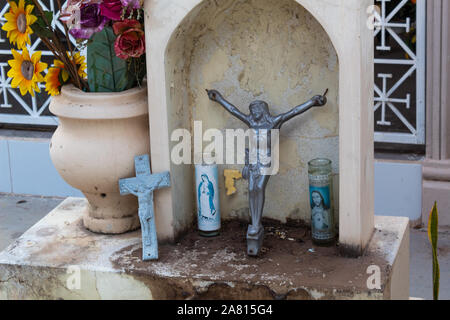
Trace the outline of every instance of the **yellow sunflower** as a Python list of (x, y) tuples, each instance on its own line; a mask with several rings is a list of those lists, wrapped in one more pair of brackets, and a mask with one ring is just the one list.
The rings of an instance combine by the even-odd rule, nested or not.
[(35, 92), (41, 92), (37, 84), (45, 79), (44, 78), (41, 73), (47, 68), (47, 63), (40, 62), (41, 52), (37, 52), (30, 56), (28, 51), (25, 46), (21, 54), (12, 48), (12, 53), (15, 59), (7, 61), (11, 67), (8, 73), (8, 77), (12, 78), (11, 87), (15, 88), (19, 87), (22, 95), (25, 95), (28, 91), (33, 97)]
[[(61, 86), (65, 84), (68, 80), (70, 76), (65, 67), (64, 63), (59, 60), (54, 60), (53, 67), (49, 68), (48, 72), (44, 79), (46, 83), (46, 90), (50, 96), (55, 96), (60, 94)], [(82, 78), (87, 78), (86, 69), (87, 65), (85, 61), (85, 57), (78, 52), (74, 54), (73, 60), (78, 68), (78, 75)], [(68, 57), (72, 59), (70, 53), (68, 53)]]
[[(81, 55), (80, 52), (78, 52), (74, 54), (74, 56), (73, 60), (78, 68), (78, 75), (83, 79), (87, 77), (86, 68), (87, 70), (87, 64), (84, 56)], [(70, 53), (69, 56), (70, 58)]]
[(54, 67), (49, 68), (48, 72), (44, 79), (46, 83), (46, 90), (50, 96), (55, 96), (60, 94), (61, 87), (69, 78), (69, 74), (64, 68), (64, 64), (59, 60), (54, 60)]
[(34, 8), (33, 4), (25, 7), (25, 0), (20, 0), (18, 5), (13, 1), (9, 1), (10, 11), (4, 15), (7, 21), (2, 28), (2, 30), (7, 31), (7, 36), (12, 44), (17, 44), (18, 49), (24, 48), (27, 44), (31, 44), (30, 40), (30, 36), (33, 32), (30, 26), (37, 20), (37, 17), (31, 14)]

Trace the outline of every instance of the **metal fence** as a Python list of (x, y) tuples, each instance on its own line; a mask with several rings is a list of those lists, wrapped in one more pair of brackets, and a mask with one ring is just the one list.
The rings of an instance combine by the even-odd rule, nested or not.
[(380, 13), (376, 15), (375, 48), (375, 141), (382, 142), (421, 145), (425, 143), (425, 81), (426, 73), (425, 69), (426, 39), (426, 0), (399, 0), (395, 1), (387, 0), (376, 0), (380, 8)]
[[(7, 78), (7, 73), (10, 68), (7, 61), (12, 59), (11, 48), (9, 41), (6, 37), (6, 32), (0, 29), (0, 124), (17, 124), (28, 125), (51, 126), (56, 126), (58, 122), (56, 117), (52, 115), (48, 109), (50, 99), (46, 92), (43, 84), (40, 84), (41, 92), (32, 97), (30, 95), (22, 96), (19, 90), (11, 88), (11, 79)], [(42, 60), (50, 65), (53, 61), (52, 55), (36, 36), (32, 35), (32, 42), (29, 48), (33, 52), (37, 50), (42, 51)], [(56, 13), (56, 17), (59, 13), (57, 2), (53, 0), (43, 0), (38, 2), (40, 2), (44, 10), (50, 10)], [(9, 11), (9, 5), (5, 0), (0, 9), (0, 26), (6, 22), (4, 14)], [(52, 24), (63, 31), (65, 27), (55, 18)], [(75, 39), (70, 40), (75, 44)]]
[[(411, 144), (424, 144), (425, 140), (425, 70), (426, 0), (417, 0), (417, 4), (410, 0), (375, 0), (380, 9), (376, 15), (375, 46), (375, 141), (380, 142)], [(4, 31), (0, 31), (0, 123), (55, 126), (58, 120), (48, 111), (49, 99), (44, 90), (33, 98), (28, 95), (23, 98), (18, 90), (11, 88), (11, 81), (6, 75), (9, 68), (7, 61), (12, 58), (9, 42)], [(51, 53), (43, 47), (40, 40), (34, 37), (32, 41), (31, 50), (42, 50), (44, 62), (51, 63)], [(42, 0), (41, 2), (45, 10), (58, 11), (55, 0)], [(4, 24), (5, 20), (3, 16), (9, 9), (9, 5), (5, 4), (0, 10), (0, 25)], [(61, 23), (56, 20), (52, 22), (63, 31)]]

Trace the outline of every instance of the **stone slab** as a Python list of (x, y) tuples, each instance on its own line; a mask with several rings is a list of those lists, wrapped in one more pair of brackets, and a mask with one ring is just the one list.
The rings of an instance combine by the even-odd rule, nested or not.
[[(222, 238), (210, 239), (200, 238), (194, 233), (186, 235), (178, 244), (161, 244), (160, 249), (160, 261), (141, 262), (141, 240), (139, 231), (117, 236), (93, 234), (82, 227), (82, 213), (87, 201), (76, 198), (68, 198), (0, 254), (0, 299), (388, 299), (392, 298), (405, 299), (409, 296), (409, 232), (408, 219), (395, 217), (375, 217), (376, 228), (365, 255), (356, 259), (339, 256), (337, 248), (313, 248), (309, 240), (299, 243), (296, 250), (289, 252), (271, 248), (259, 259), (248, 257), (245, 252), (245, 225), (235, 232), (223, 232)], [(367, 289), (367, 281), (371, 274), (367, 273), (368, 267), (376, 265), (380, 271), (380, 289)], [(242, 248), (231, 247), (227, 241), (234, 237), (237, 242), (242, 237)], [(231, 222), (238, 226), (239, 222)]]

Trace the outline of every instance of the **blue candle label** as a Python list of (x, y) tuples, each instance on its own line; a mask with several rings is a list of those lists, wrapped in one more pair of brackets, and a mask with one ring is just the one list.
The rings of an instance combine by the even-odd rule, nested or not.
[(335, 235), (333, 211), (331, 197), (331, 175), (309, 175), (310, 185), (310, 198), (311, 214), (312, 238), (319, 240), (328, 240), (333, 239)]
[(201, 165), (196, 165), (196, 189), (198, 213), (198, 228), (202, 231), (215, 231), (220, 229), (221, 223), (219, 201), (218, 178), (218, 170), (217, 166)]

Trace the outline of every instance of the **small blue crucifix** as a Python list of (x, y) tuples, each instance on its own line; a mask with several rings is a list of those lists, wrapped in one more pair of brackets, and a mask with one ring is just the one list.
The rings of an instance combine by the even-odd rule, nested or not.
[(120, 195), (125, 195), (132, 194), (138, 197), (139, 205), (139, 215), (141, 226), (143, 251), (142, 256), (144, 261), (149, 260), (154, 260), (158, 259), (158, 247), (155, 220), (153, 201), (153, 192), (154, 190), (170, 186), (170, 176), (169, 172), (154, 174), (151, 173), (149, 155), (135, 156), (135, 168), (136, 178), (120, 179), (119, 182)]

